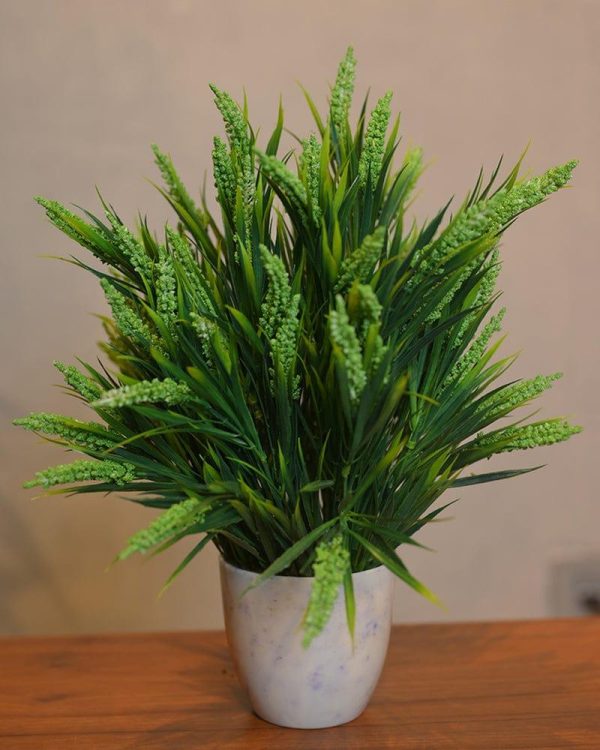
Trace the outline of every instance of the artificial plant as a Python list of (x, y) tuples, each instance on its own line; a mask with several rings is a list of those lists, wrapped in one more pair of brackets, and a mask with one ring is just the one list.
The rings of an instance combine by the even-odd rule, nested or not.
[(132, 501), (160, 511), (150, 525), (130, 539), (118, 557), (163, 550), (184, 537), (196, 540), (176, 574), (211, 540), (228, 563), (259, 573), (257, 584), (275, 574), (316, 576), (304, 623), (306, 644), (322, 630), (343, 583), (349, 627), (355, 619), (351, 573), (383, 564), (420, 593), (432, 596), (409, 572), (396, 551), (447, 507), (434, 504), (446, 490), (516, 476), (523, 469), (465, 474), (466, 468), (495, 454), (562, 441), (580, 429), (559, 418), (534, 421), (510, 416), (549, 387), (558, 374), (499, 384), (515, 357), (498, 358), (503, 308), (494, 313), (502, 234), (522, 212), (540, 203), (570, 180), (574, 161), (527, 180), (519, 177), (520, 163), (497, 185), (498, 167), (487, 182), (482, 176), (452, 216), (446, 206), (422, 225), (406, 215), (423, 165), (421, 149), (409, 149), (395, 169), (399, 121), (391, 119), (391, 93), (379, 99), (370, 113), (365, 98), (354, 127), (349, 123), (356, 61), (350, 48), (339, 67), (325, 116), (305, 92), (316, 130), (280, 154), (284, 123), (282, 107), (270, 139), (259, 143), (244, 106), (212, 85), (227, 139), (215, 138), (212, 156), (217, 212), (203, 193), (197, 202), (184, 187), (169, 157), (154, 146), (154, 155), (166, 186), (161, 191), (177, 219), (157, 237), (143, 218), (132, 231), (102, 198), (103, 217), (77, 214), (53, 200), (38, 198), (52, 223), (100, 261), (93, 265), (71, 259), (98, 278), (113, 315), (104, 318), (106, 366), (56, 364), (71, 391), (89, 406), (96, 419), (89, 422), (53, 414), (35, 413), (16, 422), (87, 457), (39, 472), (26, 486), (67, 493), (130, 492)]

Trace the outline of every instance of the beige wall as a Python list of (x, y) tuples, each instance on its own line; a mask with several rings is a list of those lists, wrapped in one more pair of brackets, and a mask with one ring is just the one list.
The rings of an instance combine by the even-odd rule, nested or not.
[(424, 217), (454, 193), (461, 198), (482, 164), (490, 168), (502, 152), (513, 162), (526, 142), (533, 140), (527, 163), (535, 172), (575, 156), (582, 160), (573, 187), (522, 220), (506, 235), (503, 279), (510, 335), (506, 351), (525, 350), (515, 370), (518, 375), (564, 370), (568, 375), (545, 400), (544, 413), (574, 414), (587, 431), (567, 445), (518, 460), (521, 464), (549, 462), (545, 471), (512, 482), (465, 491), (451, 523), (436, 525), (422, 537), (439, 552), (410, 554), (413, 570), (444, 598), (449, 610), (442, 613), (399, 586), (395, 613), (399, 621), (544, 616), (547, 612), (548, 567), (555, 561), (599, 551), (600, 506), (597, 501), (599, 257), (600, 2), (596, 0), (316, 1), (195, 2), (183, 0), (54, 0), (1, 0), (0, 7), (1, 333), (0, 632), (37, 633), (138, 629), (214, 627), (222, 624), (214, 552), (208, 551), (158, 603), (155, 593), (184, 550), (151, 561), (128, 563), (103, 571), (126, 537), (149, 518), (147, 513), (116, 498), (31, 499), (19, 486), (35, 469), (62, 459), (60, 452), (9, 426), (9, 419), (31, 410), (64, 410), (72, 403), (53, 385), (59, 381), (52, 359), (94, 358), (100, 325), (90, 313), (105, 308), (94, 280), (71, 266), (39, 258), (74, 250), (48, 225), (30, 197), (37, 193), (94, 208), (96, 183), (129, 221), (143, 207), (157, 227), (168, 213), (144, 178), (154, 176), (148, 144), (155, 141), (171, 152), (188, 182), (198, 185), (209, 162), (211, 136), (220, 130), (206, 83), (212, 80), (239, 96), (245, 84), (255, 121), (270, 126), (282, 91), (291, 128), (304, 133), (310, 123), (295, 81), (302, 80), (322, 104), (346, 43), (353, 42), (360, 62), (357, 88), (394, 89), (407, 142), (422, 144), (431, 163), (415, 210)]

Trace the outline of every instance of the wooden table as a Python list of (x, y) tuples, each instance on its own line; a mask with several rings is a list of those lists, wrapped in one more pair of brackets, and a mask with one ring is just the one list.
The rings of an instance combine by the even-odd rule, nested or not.
[(90, 637), (0, 638), (0, 749), (5, 750), (133, 750), (216, 750), (361, 749), (511, 749), (576, 748), (600, 749), (600, 618), (592, 619), (394, 627), (388, 662), (372, 703), (361, 717), (345, 727), (308, 731), (281, 729), (252, 716), (232, 670), (222, 632), (147, 634)]

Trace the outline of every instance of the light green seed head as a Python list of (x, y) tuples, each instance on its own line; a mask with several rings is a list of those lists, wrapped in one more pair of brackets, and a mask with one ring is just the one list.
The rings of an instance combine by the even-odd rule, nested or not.
[(304, 633), (303, 644), (305, 648), (309, 646), (313, 639), (321, 633), (328, 621), (338, 596), (345, 575), (351, 562), (348, 550), (341, 535), (337, 535), (332, 540), (319, 544), (316, 550), (316, 559), (313, 566), (314, 580), (307, 608), (303, 622)]
[(130, 338), (137, 344), (143, 348), (149, 348), (153, 342), (153, 337), (148, 325), (142, 319), (129, 300), (122, 294), (117, 289), (108, 279), (104, 278), (100, 283), (110, 306), (115, 323), (118, 329), (123, 336)]
[(329, 329), (331, 341), (334, 347), (338, 347), (343, 357), (349, 391), (350, 400), (354, 404), (358, 403), (361, 394), (367, 382), (367, 374), (364, 367), (361, 346), (355, 327), (350, 322), (343, 298), (339, 294), (336, 298), (336, 308), (330, 311), (329, 318)]
[(105, 392), (101, 398), (92, 405), (96, 407), (103, 407), (120, 408), (134, 406), (139, 404), (163, 402), (170, 406), (182, 404), (188, 401), (191, 395), (189, 387), (184, 383), (178, 383), (170, 378), (142, 381)]
[(47, 488), (61, 484), (69, 484), (93, 481), (99, 481), (123, 485), (135, 479), (135, 469), (130, 465), (108, 460), (97, 461), (84, 459), (75, 461), (69, 464), (58, 465), (36, 473), (33, 479), (24, 484), (25, 489), (37, 486)]
[(85, 422), (57, 414), (47, 413), (32, 413), (26, 417), (14, 420), (13, 424), (21, 426), (25, 429), (41, 434), (55, 437), (82, 448), (94, 451), (102, 451), (114, 446), (115, 440), (109, 436), (108, 430), (102, 425), (92, 422)]
[(248, 132), (248, 126), (243, 113), (238, 105), (227, 92), (218, 89), (215, 85), (211, 84), (210, 87), (214, 95), (214, 101), (223, 119), (227, 135), (231, 148), (236, 150), (239, 155), (249, 152), (250, 142)]
[(135, 553), (145, 553), (172, 537), (185, 531), (202, 520), (205, 512), (199, 509), (203, 506), (197, 498), (189, 498), (173, 505), (162, 513), (147, 527), (134, 534), (128, 541), (126, 546), (118, 555), (118, 560), (123, 560)]
[(385, 241), (386, 229), (381, 225), (370, 235), (366, 236), (361, 245), (342, 261), (335, 287), (335, 292), (344, 292), (355, 280), (364, 283), (369, 281), (375, 267), (381, 257)]
[(102, 388), (89, 377), (83, 374), (75, 367), (58, 361), (54, 361), (54, 365), (58, 371), (62, 374), (67, 385), (84, 398), (85, 401), (92, 402), (98, 399), (102, 393)]
[(332, 123), (339, 138), (344, 134), (348, 126), (348, 118), (354, 90), (356, 61), (354, 55), (353, 48), (349, 46), (345, 55), (338, 68), (336, 80), (331, 92), (330, 107), (330, 115)]
[(388, 91), (377, 103), (371, 115), (366, 132), (362, 151), (359, 162), (359, 182), (363, 187), (368, 186), (372, 191), (375, 187), (381, 171), (385, 149), (385, 138), (391, 114), (391, 104), (392, 93)]

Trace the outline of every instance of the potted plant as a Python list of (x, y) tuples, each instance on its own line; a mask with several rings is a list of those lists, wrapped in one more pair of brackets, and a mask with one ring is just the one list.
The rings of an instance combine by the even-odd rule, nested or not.
[(397, 552), (450, 504), (435, 504), (446, 490), (513, 477), (533, 469), (466, 473), (470, 466), (495, 454), (563, 441), (580, 429), (561, 418), (532, 421), (512, 414), (550, 387), (559, 374), (501, 383), (515, 356), (497, 357), (503, 310), (494, 311), (502, 235), (519, 215), (568, 183), (575, 161), (528, 180), (519, 176), (520, 161), (498, 185), (499, 164), (487, 182), (482, 177), (451, 217), (446, 206), (424, 225), (408, 220), (407, 211), (423, 165), (420, 149), (408, 150), (395, 170), (399, 120), (391, 121), (391, 93), (379, 99), (369, 114), (365, 98), (354, 129), (349, 120), (356, 62), (350, 48), (340, 65), (325, 116), (305, 91), (316, 131), (280, 155), (284, 121), (281, 106), (272, 136), (259, 142), (246, 110), (219, 88), (211, 87), (225, 126), (226, 140), (215, 138), (212, 157), (218, 212), (213, 212), (204, 193), (196, 203), (182, 183), (169, 156), (153, 148), (166, 187), (160, 191), (174, 210), (177, 222), (156, 237), (143, 219), (135, 231), (127, 228), (113, 207), (101, 198), (103, 216), (76, 214), (54, 200), (38, 199), (52, 223), (100, 262), (72, 261), (98, 277), (113, 315), (105, 318), (107, 369), (55, 363), (70, 389), (95, 412), (92, 422), (38, 412), (16, 422), (86, 457), (41, 471), (25, 486), (70, 493), (129, 492), (135, 502), (159, 512), (152, 522), (129, 540), (117, 559), (162, 550), (189, 536), (196, 542), (168, 582), (211, 541), (219, 549), (227, 633), (237, 669), (257, 713), (270, 721), (293, 727), (322, 727), (349, 721), (364, 709), (380, 673), (389, 637), (393, 574), (430, 600), (435, 598), (408, 570)]

